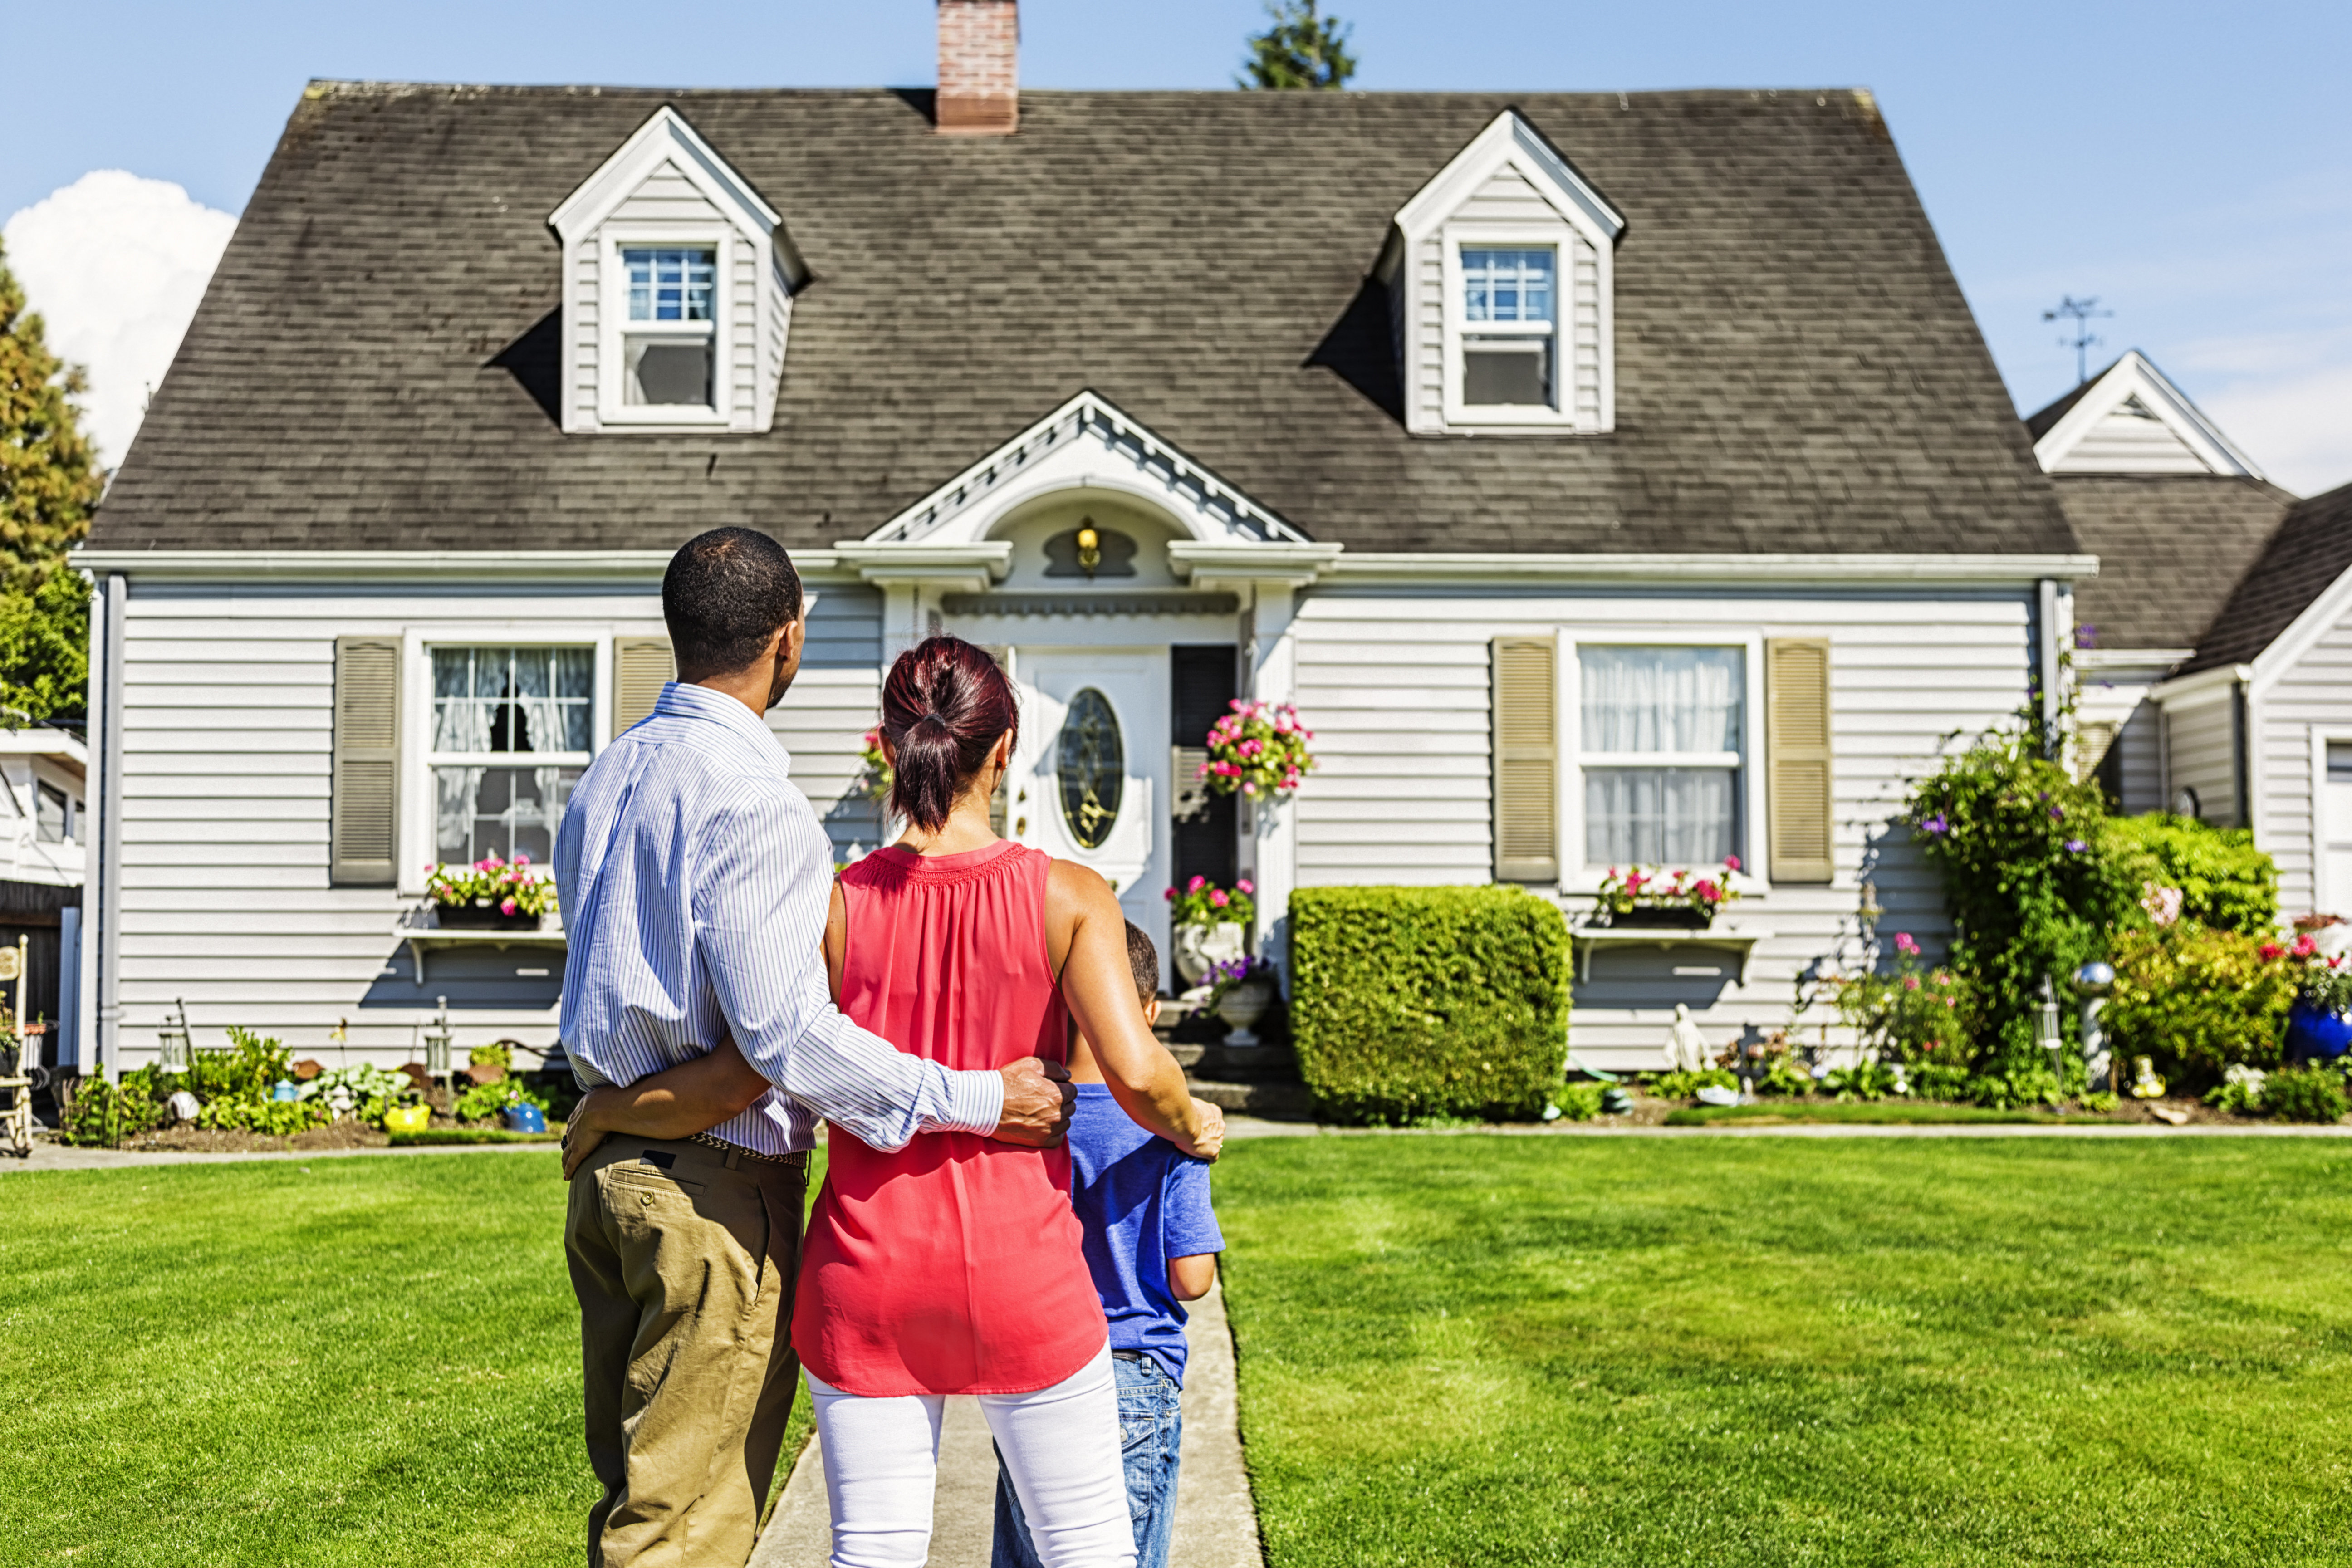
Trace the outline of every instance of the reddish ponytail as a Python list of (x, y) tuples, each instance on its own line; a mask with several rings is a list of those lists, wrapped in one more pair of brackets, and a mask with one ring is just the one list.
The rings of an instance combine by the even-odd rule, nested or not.
[(896, 753), (890, 809), (901, 818), (929, 832), (943, 827), (953, 804), (982, 769), (997, 739), (1011, 731), (1017, 737), (1018, 710), (1012, 686), (993, 659), (976, 647), (953, 637), (937, 635), (900, 656), (883, 684), (880, 728)]

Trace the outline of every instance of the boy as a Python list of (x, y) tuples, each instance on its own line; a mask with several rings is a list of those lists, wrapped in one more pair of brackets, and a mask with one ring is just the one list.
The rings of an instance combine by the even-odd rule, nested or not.
[[(1087, 1042), (1074, 1030), (1067, 1067), (1078, 1091), (1066, 1142), (1072, 1156), (1072, 1204), (1083, 1228), (1085, 1255), (1108, 1321), (1118, 1394), (1120, 1429), (1139, 1568), (1166, 1568), (1174, 1510), (1181, 1432), (1181, 1392), (1187, 1352), (1182, 1302), (1199, 1299), (1212, 1288), (1223, 1239), (1210, 1201), (1209, 1167), (1133, 1123), (1112, 1098)], [(992, 1568), (1040, 1568), (1017, 1499), (1000, 1468)], [(1131, 970), (1147, 1024), (1157, 1022), (1159, 963), (1150, 939), (1130, 921), (1125, 929)]]

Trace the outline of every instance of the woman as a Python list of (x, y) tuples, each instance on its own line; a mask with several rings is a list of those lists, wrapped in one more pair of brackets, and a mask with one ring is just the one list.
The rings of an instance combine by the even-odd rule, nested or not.
[[(1068, 1202), (1069, 1156), (961, 1133), (930, 1134), (888, 1154), (830, 1131), (828, 1170), (803, 1251), (793, 1335), (814, 1398), (840, 1568), (926, 1561), (943, 1395), (978, 1394), (1045, 1568), (1129, 1568), (1134, 1561), (1108, 1335)], [(890, 804), (906, 834), (841, 875), (834, 892), (824, 944), (836, 1001), (849, 1017), (901, 1047), (956, 1068), (999, 1068), (1024, 1054), (1063, 1059), (1073, 1020), (1095, 1045), (1113, 1095), (1138, 1124), (1213, 1158), (1222, 1129), (1186, 1092), (1181, 1070), (1153, 1038), (1133, 1000), (1122, 913), (1108, 886), (1093, 871), (996, 837), (988, 807), (1017, 741), (1017, 706), (1008, 680), (984, 652), (957, 638), (935, 637), (898, 659), (884, 688), (880, 742), (895, 773)], [(658, 1100), (662, 1080), (698, 1073), (691, 1064), (582, 1105), (581, 1132), (635, 1131), (633, 1103)]]

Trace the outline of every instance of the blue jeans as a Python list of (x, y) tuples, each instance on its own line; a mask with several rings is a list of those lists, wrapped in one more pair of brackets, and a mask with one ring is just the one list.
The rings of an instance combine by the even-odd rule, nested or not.
[[(1181, 1425), (1180, 1387), (1154, 1359), (1130, 1359), (1122, 1355), (1114, 1358), (1124, 1468), (1139, 1568), (1165, 1568), (1168, 1560), (1175, 1504)], [(1041, 1568), (1017, 1497), (1000, 1464), (991, 1568)]]

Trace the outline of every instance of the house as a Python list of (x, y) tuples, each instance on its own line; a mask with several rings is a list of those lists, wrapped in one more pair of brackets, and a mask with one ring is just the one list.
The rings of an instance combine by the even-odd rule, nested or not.
[[(1332, 883), (1519, 883), (1579, 910), (1612, 865), (1740, 861), (1743, 899), (1704, 942), (1583, 943), (1574, 1044), (1596, 1065), (1653, 1066), (1678, 1002), (1718, 1038), (1784, 1022), (1796, 976), (1857, 935), (1865, 904), (1923, 933), (1941, 926), (1939, 894), (1895, 816), (1940, 742), (2054, 691), (2075, 585), (2095, 570), (2011, 407), (1871, 96), (1850, 89), (1559, 94), (1045, 93), (1014, 86), (1011, 0), (943, 0), (938, 91), (678, 91), (316, 83), (306, 89), (93, 530), (102, 834), (97, 1007), (84, 1060), (136, 1066), (178, 997), (202, 1040), (228, 1022), (400, 1060), (445, 997), (461, 1047), (499, 1036), (551, 1044), (562, 941), (414, 940), (426, 867), (494, 852), (544, 856), (570, 782), (670, 672), (656, 588), (675, 545), (719, 523), (761, 527), (791, 548), (814, 593), (806, 670), (771, 721), (845, 858), (879, 837), (856, 754), (887, 659), (940, 628), (998, 649), (1027, 704), (1005, 830), (1097, 867), (1163, 942), (1165, 887), (1195, 873), (1259, 884), (1265, 953), (1284, 960), (1287, 891)], [(1192, 783), (1203, 731), (1236, 696), (1296, 702), (1321, 762), (1295, 801), (1241, 811)]]
[(47, 1065), (72, 1058), (80, 1024), (78, 1003), (82, 991), (81, 899), (87, 859), (86, 783), (89, 755), (83, 740), (63, 728), (28, 727), (0, 731), (0, 794), (8, 810), (0, 816), (0, 950), (14, 950), (20, 966), (18, 981), (0, 983), (0, 1005), (14, 1018), (21, 986), (22, 1014), (28, 1023), (45, 1026), (40, 1058)]
[(2077, 537), (2102, 566), (2077, 594), (2078, 758), (2128, 813), (2163, 810), (2250, 829), (2280, 867), (2283, 910), (2352, 910), (2352, 487), (2302, 500), (2267, 480), (2252, 460), (2148, 360), (2135, 350), (2026, 422)]

